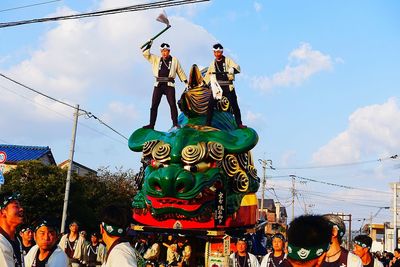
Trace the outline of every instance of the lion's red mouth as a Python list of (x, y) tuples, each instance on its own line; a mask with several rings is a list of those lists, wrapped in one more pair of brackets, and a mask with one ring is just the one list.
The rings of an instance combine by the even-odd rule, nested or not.
[(210, 187), (207, 187), (194, 198), (188, 200), (179, 198), (171, 197), (157, 197), (148, 195), (147, 197), (151, 204), (152, 208), (157, 209), (170, 208), (179, 209), (183, 210), (187, 212), (193, 212), (197, 210), (205, 203), (211, 201), (215, 199), (216, 192), (216, 188), (214, 185)]

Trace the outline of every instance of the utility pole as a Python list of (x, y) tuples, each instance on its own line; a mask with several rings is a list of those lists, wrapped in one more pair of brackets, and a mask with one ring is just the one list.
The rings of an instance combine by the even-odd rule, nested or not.
[(294, 219), (294, 211), (295, 197), (296, 193), (295, 186), (295, 175), (290, 175), (290, 176), (292, 179), (292, 191), (291, 189), (292, 193), (292, 222)]
[(76, 107), (74, 115), (74, 122), (72, 132), (72, 137), (70, 149), (68, 169), (66, 181), (65, 192), (63, 208), (62, 220), (61, 225), (61, 233), (64, 233), (67, 216), (68, 205), (69, 197), (70, 185), (71, 179), (72, 169), (74, 154), (76, 135), (77, 127), (79, 112), (79, 105), (76, 105)]
[(264, 207), (264, 203), (266, 184), (266, 171), (267, 167), (271, 169), (275, 169), (272, 166), (272, 160), (258, 159), (259, 163), (262, 165), (263, 171), (262, 189), (262, 195), (260, 211), (260, 215), (259, 216), (261, 220), (263, 216)]
[(397, 191), (398, 183), (392, 183), (393, 187), (393, 243), (393, 249), (397, 248), (398, 239), (397, 224)]

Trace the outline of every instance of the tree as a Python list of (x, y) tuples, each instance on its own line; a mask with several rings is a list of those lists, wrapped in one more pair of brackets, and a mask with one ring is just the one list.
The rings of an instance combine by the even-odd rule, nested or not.
[[(25, 217), (26, 222), (31, 223), (35, 220), (42, 217), (53, 217), (61, 223), (61, 221), (65, 190), (66, 171), (56, 166), (51, 166), (45, 165), (38, 161), (20, 162), (16, 168), (10, 171), (5, 174), (5, 182), (0, 191), (7, 192), (17, 192), (21, 193), (21, 203), (23, 204)], [(135, 193), (133, 182), (133, 170), (123, 171), (121, 167), (114, 173), (106, 168), (102, 168), (98, 170), (98, 175), (78, 176), (74, 173), (71, 180), (68, 210), (68, 221), (75, 219), (88, 230), (97, 232), (99, 223), (97, 219), (102, 208), (112, 203), (117, 203), (128, 208)]]

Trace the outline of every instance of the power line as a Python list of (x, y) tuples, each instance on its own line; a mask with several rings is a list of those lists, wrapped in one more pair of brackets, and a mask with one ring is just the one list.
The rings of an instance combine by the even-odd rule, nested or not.
[(352, 162), (344, 163), (333, 164), (325, 165), (321, 165), (297, 167), (275, 167), (276, 170), (286, 170), (305, 169), (310, 169), (329, 168), (333, 168), (342, 167), (359, 165), (377, 162), (380, 162), (392, 159), (393, 160), (398, 158), (398, 156), (397, 154), (388, 157), (365, 161)]
[[(0, 72), (0, 76), (18, 85), (45, 97), (59, 103), (67, 106), (71, 108), (76, 109), (76, 107), (65, 102), (59, 100), (55, 98), (38, 91), (9, 77), (1, 73)], [(90, 112), (87, 111), (79, 108), (79, 111), (85, 112), (83, 113), (89, 117), (87, 118), (93, 118), (117, 134), (122, 137), (126, 140), (128, 140), (128, 138), (123, 135), (113, 128), (105, 123), (100, 119), (96, 116)]]
[(339, 187), (347, 189), (357, 190), (373, 192), (389, 194), (392, 194), (389, 192), (381, 191), (377, 190), (361, 188), (358, 188), (350, 186), (342, 185), (328, 182), (316, 180), (317, 179), (308, 178), (304, 177), (296, 176), (297, 178), (302, 179), (308, 181), (325, 184), (327, 185)]
[[(8, 88), (1, 85), (0, 86), (0, 87), (14, 94), (31, 102), (35, 105), (45, 108), (52, 111), (54, 113), (61, 117), (66, 118), (72, 121), (73, 119), (47, 106), (40, 103), (34, 101), (30, 98), (16, 92)], [(79, 124), (80, 125), (85, 127), (99, 134), (109, 138), (124, 145), (126, 145), (126, 143), (122, 142), (119, 140), (110, 136), (110, 135), (104, 133), (84, 123), (80, 122), (78, 122)], [(8, 142), (6, 143), (10, 143), (10, 144), (12, 143)]]
[(0, 10), (0, 12), (4, 12), (14, 10), (26, 8), (35, 6), (49, 4), (49, 3), (58, 2), (62, 0), (51, 0), (53, 1), (49, 1), (37, 3), (28, 5), (15, 7), (6, 9)]
[[(298, 176), (296, 175), (283, 175), (279, 176), (268, 176), (267, 178), (269, 179), (290, 178), (293, 176), (294, 176), (300, 179), (308, 181), (313, 182), (324, 184), (326, 185), (338, 187), (346, 189), (356, 190), (373, 192), (387, 194), (392, 194), (389, 192), (376, 190), (364, 188), (354, 187), (351, 186), (338, 184), (324, 181), (321, 181), (316, 179)], [(394, 156), (397, 157), (397, 155)]]
[(85, 13), (70, 15), (53, 17), (49, 17), (34, 19), (18, 21), (12, 22), (0, 23), (0, 28), (10, 27), (15, 26), (27, 24), (39, 23), (43, 22), (65, 20), (76, 19), (101, 16), (114, 14), (139, 11), (169, 7), (184, 5), (209, 1), (210, 0), (165, 0), (161, 1), (144, 4), (141, 4), (124, 7)]

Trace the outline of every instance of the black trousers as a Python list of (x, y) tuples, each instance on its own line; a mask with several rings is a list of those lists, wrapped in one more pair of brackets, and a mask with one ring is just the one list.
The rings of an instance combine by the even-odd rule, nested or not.
[(166, 83), (159, 83), (159, 85), (155, 87), (154, 88), (152, 98), (152, 103), (150, 111), (150, 125), (154, 126), (156, 121), (158, 110), (159, 105), (162, 97), (162, 95), (166, 95), (170, 108), (171, 116), (172, 121), (174, 126), (178, 125), (178, 119), (177, 121), (178, 115), (175, 94), (175, 88), (167, 85)]
[[(242, 123), (241, 117), (241, 113), (237, 100), (237, 96), (234, 88), (231, 92), (228, 86), (221, 86), (221, 87), (223, 91), (223, 96), (227, 97), (232, 108), (235, 119), (237, 125), (241, 125)], [(216, 105), (218, 100), (214, 99), (213, 95), (211, 94), (208, 107), (207, 115), (207, 119), (206, 123), (207, 125), (211, 125), (214, 109)]]

